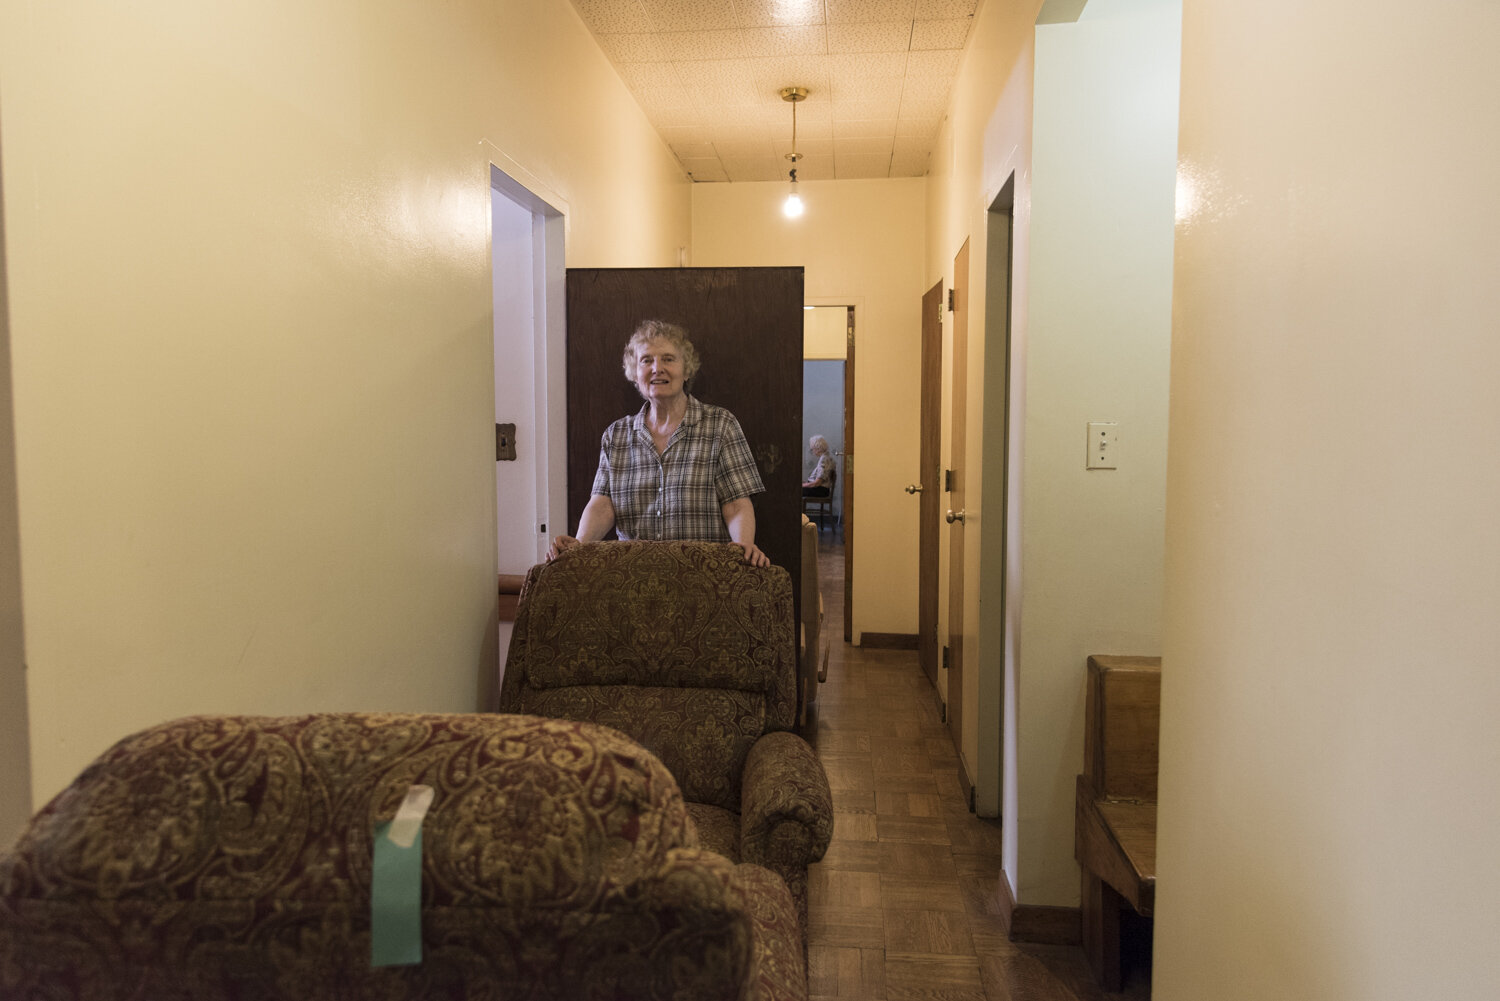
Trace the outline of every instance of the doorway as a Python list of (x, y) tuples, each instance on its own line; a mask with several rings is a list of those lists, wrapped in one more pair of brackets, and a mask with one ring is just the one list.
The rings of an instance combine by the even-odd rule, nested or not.
[(509, 172), (491, 163), (491, 246), (496, 444), (495, 459), (495, 549), (501, 596), (496, 638), (498, 669), (493, 679), (481, 678), (479, 705), (491, 705), (504, 667), (518, 582), (545, 553), (551, 530), (561, 525), (565, 517), (566, 417), (564, 294), (564, 204), (549, 193), (517, 180), (524, 171)]
[(983, 381), (986, 388), (980, 421), (986, 447), (980, 461), (984, 488), (979, 510), (979, 621), (976, 628), (978, 650), (985, 652), (976, 666), (976, 742), (975, 811), (981, 816), (993, 817), (1005, 814), (1004, 790), (1015, 790), (1016, 732), (1015, 668), (1017, 647), (1016, 594), (1018, 554), (1012, 551), (1011, 540), (1018, 539), (1019, 477), (1013, 468), (1012, 427), (1022, 423), (1012, 420), (1012, 295), (1015, 179), (1013, 173), (993, 198), (986, 214), (984, 285), (985, 303)]
[[(851, 305), (804, 306), (803, 364), (804, 372), (802, 473), (805, 480), (815, 462), (806, 445), (812, 435), (821, 434), (828, 442), (836, 473), (831, 500), (832, 515), (819, 528), (819, 578), (827, 617), (836, 608), (843, 619), (843, 635), (846, 642), (852, 638), (852, 592), (848, 585), (852, 577), (852, 532), (854, 453), (853, 436), (855, 307)], [(810, 508), (806, 514), (819, 520)]]

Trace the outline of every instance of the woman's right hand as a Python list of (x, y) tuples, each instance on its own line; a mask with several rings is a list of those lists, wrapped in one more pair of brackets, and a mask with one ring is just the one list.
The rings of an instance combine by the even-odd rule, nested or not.
[(565, 535), (559, 535), (554, 537), (548, 551), (547, 556), (548, 563), (555, 560), (561, 552), (579, 544), (579, 540), (577, 538)]

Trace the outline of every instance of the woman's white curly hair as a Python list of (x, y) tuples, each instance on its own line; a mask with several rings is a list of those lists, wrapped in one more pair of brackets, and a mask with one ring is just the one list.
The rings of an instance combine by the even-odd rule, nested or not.
[(624, 349), (623, 360), (624, 375), (628, 381), (635, 383), (637, 374), (637, 362), (640, 349), (654, 339), (666, 340), (674, 346), (681, 357), (684, 368), (684, 381), (691, 380), (699, 370), (700, 359), (684, 328), (661, 320), (645, 320), (637, 327)]

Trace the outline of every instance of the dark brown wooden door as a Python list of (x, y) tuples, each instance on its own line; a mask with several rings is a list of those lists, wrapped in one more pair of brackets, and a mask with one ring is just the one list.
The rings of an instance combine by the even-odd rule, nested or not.
[(787, 569), (796, 589), (800, 580), (801, 455), (803, 328), (803, 268), (703, 268), (569, 269), (567, 273), (568, 524), (564, 530), (572, 534), (588, 498), (598, 460), (601, 434), (612, 421), (640, 410), (642, 399), (622, 371), (623, 348), (637, 325), (645, 319), (662, 319), (684, 327), (701, 357), (701, 369), (687, 389), (699, 400), (727, 408), (739, 419), (767, 490), (754, 498), (757, 524), (756, 541), (774, 563)]
[[(969, 247), (967, 238), (954, 260), (953, 304), (952, 422), (948, 510), (944, 516), (951, 526), (949, 552), (949, 634), (950, 652), (948, 686), (948, 722), (961, 767), (967, 772), (962, 756), (964, 685), (966, 648), (964, 642), (965, 521), (967, 409), (967, 298)], [(972, 789), (971, 777), (965, 774), (965, 786)]]
[(921, 310), (920, 443), (918, 480), (907, 488), (919, 490), (919, 574), (918, 643), (919, 661), (924, 672), (936, 688), (938, 681), (939, 545), (942, 511), (942, 483), (940, 457), (943, 281), (939, 280), (923, 297)]

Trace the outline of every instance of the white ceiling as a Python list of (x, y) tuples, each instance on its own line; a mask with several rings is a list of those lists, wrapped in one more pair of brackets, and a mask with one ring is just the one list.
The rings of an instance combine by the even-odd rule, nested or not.
[(798, 180), (905, 177), (925, 174), (979, 0), (571, 0), (649, 118), (695, 182), (785, 180), (792, 164), (783, 157), (791, 151), (792, 107), (779, 96), (783, 87), (801, 86), (810, 92), (797, 108)]

